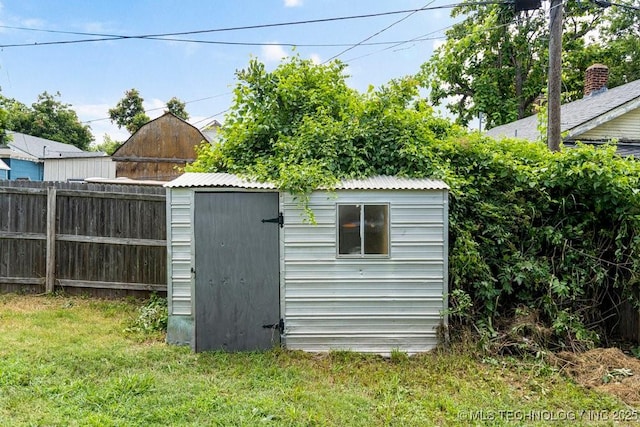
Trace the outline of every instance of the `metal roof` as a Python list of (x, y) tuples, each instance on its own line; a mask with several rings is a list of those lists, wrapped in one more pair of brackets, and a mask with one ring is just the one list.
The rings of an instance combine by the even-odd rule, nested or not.
[(175, 188), (206, 187), (229, 187), (236, 188), (259, 189), (276, 189), (275, 185), (268, 183), (264, 183), (249, 181), (243, 179), (235, 175), (224, 173), (184, 173), (184, 174), (166, 184), (165, 187)]
[[(638, 106), (640, 102), (640, 79), (623, 85), (565, 104), (561, 105), (561, 132), (567, 132), (572, 139), (578, 138), (578, 134), (572, 134), (571, 130), (588, 123), (601, 116), (611, 113), (610, 120)], [(533, 115), (504, 125), (498, 126), (486, 131), (487, 136), (499, 138), (519, 138), (534, 141), (539, 138), (538, 121), (537, 115)], [(624, 106), (627, 108), (619, 108)]]
[(405, 178), (390, 176), (377, 176), (362, 179), (344, 180), (337, 185), (335, 189), (350, 190), (436, 190), (449, 188), (443, 181), (424, 178)]
[(43, 138), (36, 137), (18, 132), (10, 131), (6, 133), (13, 138), (7, 144), (16, 151), (37, 159), (64, 158), (97, 157), (103, 157), (107, 154), (100, 152), (86, 152), (75, 146)]
[[(422, 178), (420, 179), (382, 176), (360, 179), (346, 180), (337, 184), (335, 190), (437, 190), (450, 188), (442, 181)], [(235, 175), (224, 173), (186, 173), (165, 185), (165, 187), (174, 188), (211, 187), (221, 188), (224, 187), (252, 189), (276, 189), (275, 185), (271, 184), (245, 180)]]

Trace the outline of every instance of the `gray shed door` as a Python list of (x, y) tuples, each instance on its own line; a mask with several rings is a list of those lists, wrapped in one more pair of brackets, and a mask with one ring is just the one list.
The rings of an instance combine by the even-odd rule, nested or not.
[[(195, 198), (195, 351), (218, 350), (237, 351), (269, 349), (280, 342), (280, 335), (277, 326), (279, 319), (279, 225), (275, 222), (262, 222), (278, 216), (278, 193), (222, 192), (218, 193), (196, 193)], [(266, 325), (275, 325), (271, 329)]]

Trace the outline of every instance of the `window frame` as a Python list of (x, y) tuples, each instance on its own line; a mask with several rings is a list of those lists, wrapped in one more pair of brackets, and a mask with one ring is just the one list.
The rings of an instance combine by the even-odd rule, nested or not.
[[(343, 259), (387, 259), (391, 257), (391, 207), (389, 202), (340, 202), (335, 204), (336, 216), (336, 258)], [(386, 243), (387, 253), (383, 254), (365, 254), (365, 237), (364, 233), (360, 233), (360, 253), (352, 254), (344, 254), (340, 253), (340, 206), (358, 206), (360, 210), (359, 216), (360, 218), (359, 230), (363, 230), (365, 217), (364, 212), (366, 206), (384, 206), (386, 211)]]

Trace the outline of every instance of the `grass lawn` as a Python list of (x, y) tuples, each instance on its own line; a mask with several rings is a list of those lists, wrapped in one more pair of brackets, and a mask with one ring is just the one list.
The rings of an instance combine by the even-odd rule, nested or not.
[[(218, 352), (194, 354), (188, 348), (165, 345), (163, 337), (124, 332), (136, 314), (136, 305), (129, 301), (109, 301), (59, 296), (54, 297), (3, 295), (0, 299), (0, 426), (75, 426), (260, 425), (411, 426), (452, 425), (514, 425), (531, 416), (558, 419), (554, 425), (590, 425), (590, 419), (607, 418), (616, 410), (628, 408), (613, 397), (584, 389), (542, 362), (495, 358), (483, 361), (462, 352), (434, 352), (409, 358), (397, 353), (390, 359), (345, 352), (318, 355), (276, 349), (268, 352), (232, 354)], [(545, 420), (528, 424), (550, 425)]]

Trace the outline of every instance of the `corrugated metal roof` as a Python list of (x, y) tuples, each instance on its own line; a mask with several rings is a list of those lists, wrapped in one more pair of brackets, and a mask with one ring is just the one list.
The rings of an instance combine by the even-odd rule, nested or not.
[[(362, 179), (345, 180), (334, 187), (338, 190), (431, 190), (446, 189), (450, 188), (443, 181), (423, 178), (419, 179), (415, 178), (405, 178), (386, 176), (378, 176)], [(271, 184), (245, 180), (235, 175), (224, 173), (185, 173), (176, 179), (166, 184), (165, 187), (174, 188), (213, 187), (219, 188), (224, 187), (254, 189), (276, 189), (275, 185)]]
[(377, 176), (368, 178), (348, 180), (343, 181), (336, 186), (336, 189), (349, 190), (424, 190), (445, 189), (449, 188), (443, 181), (423, 178), (419, 179), (413, 178), (405, 178), (389, 176)]
[(186, 173), (164, 185), (166, 187), (175, 188), (180, 187), (184, 188), (197, 187), (229, 187), (236, 188), (259, 189), (273, 189), (277, 188), (273, 184), (248, 181), (241, 178), (235, 175), (224, 173)]

